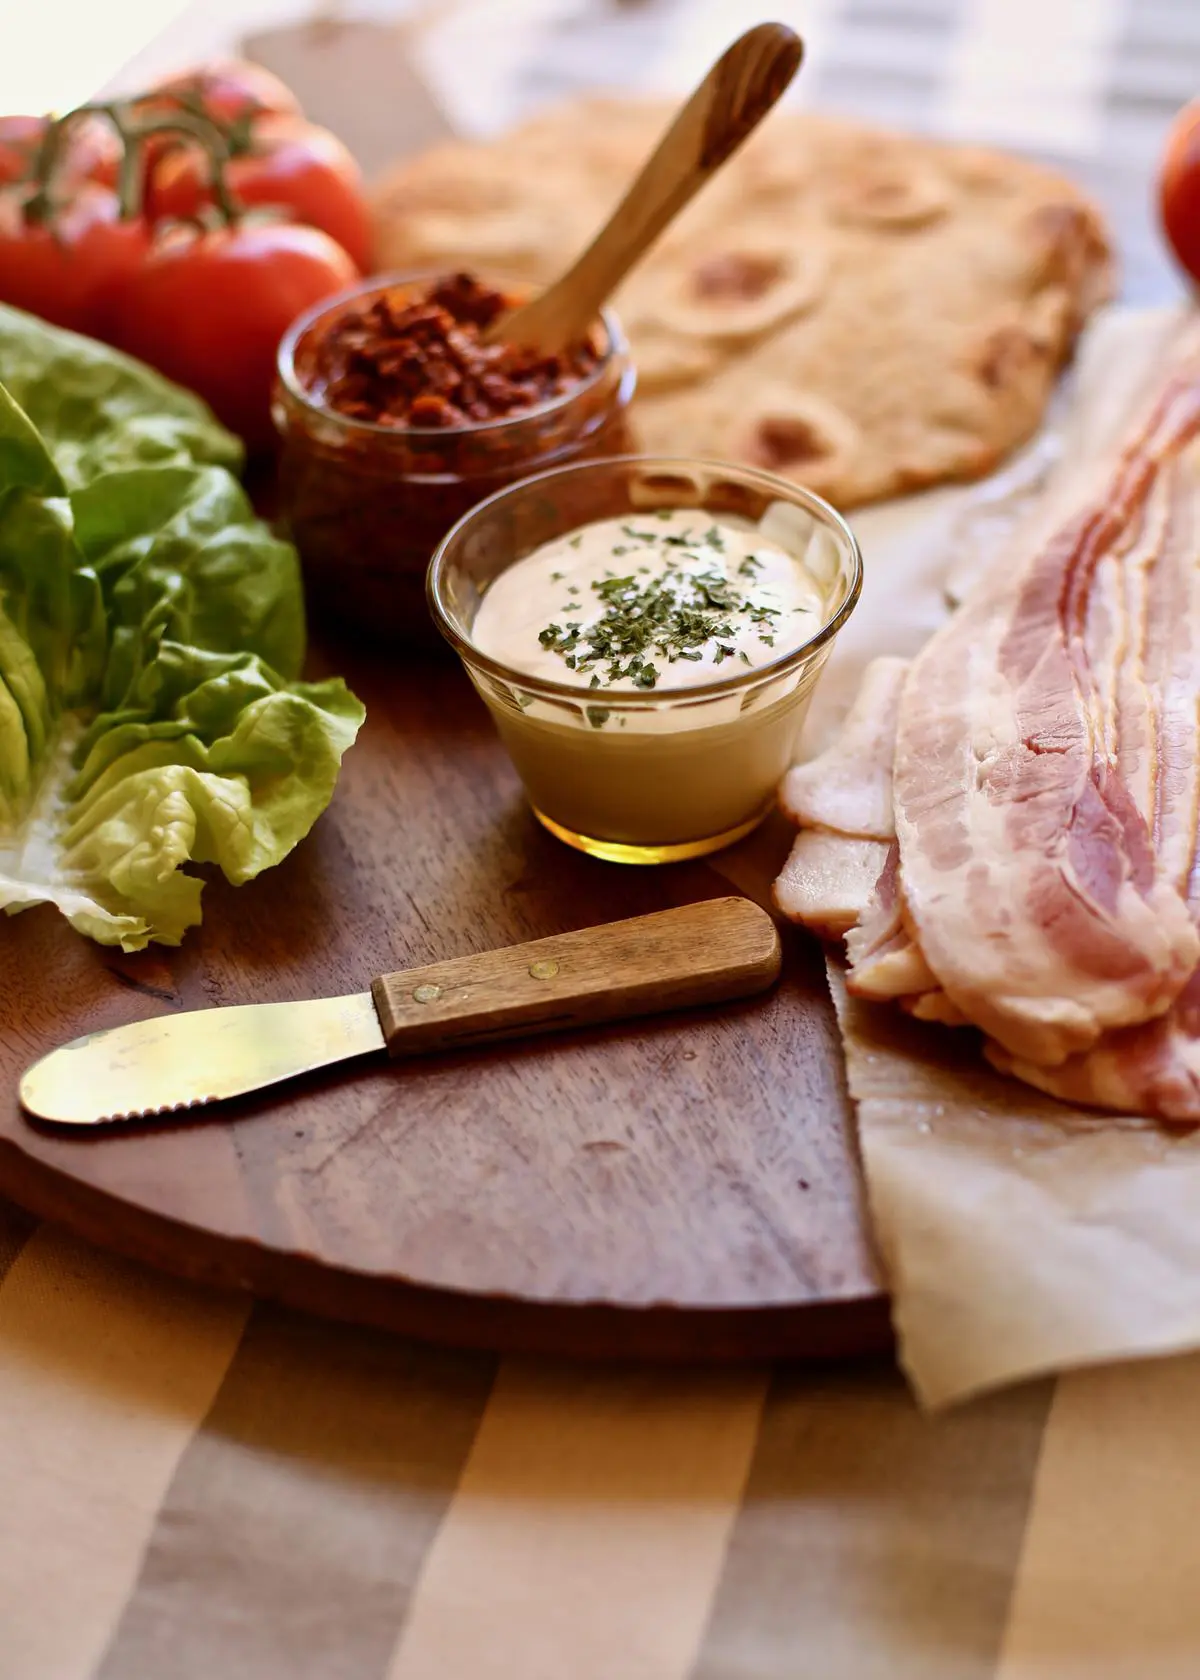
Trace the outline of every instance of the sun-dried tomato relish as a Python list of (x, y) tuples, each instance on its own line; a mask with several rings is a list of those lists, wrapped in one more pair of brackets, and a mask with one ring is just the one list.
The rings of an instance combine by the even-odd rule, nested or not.
[(295, 322), (280, 347), (273, 415), (282, 439), (279, 486), (281, 510), (302, 558), (311, 606), (371, 634), (441, 647), (425, 606), (424, 581), (428, 561), (441, 538), (464, 513), (494, 491), (547, 467), (590, 456), (626, 453), (634, 446), (625, 420), (635, 374), (616, 320), (605, 313), (586, 342), (562, 358), (536, 358), (500, 344), (498, 383), (485, 390), (479, 360), (492, 354), (479, 335), (498, 311), (522, 300), (516, 287), (502, 292), (460, 274), (436, 281), (427, 276), (377, 277), (329, 301)]
[(464, 272), (440, 278), (422, 295), (405, 286), (391, 287), (346, 310), (313, 345), (308, 365), (300, 370), (307, 386), (332, 409), (349, 418), (394, 427), (449, 427), (496, 419), (537, 406), (564, 393), (593, 372), (600, 358), (596, 345), (589, 340), (551, 357), (506, 341), (486, 343), (483, 335), (516, 301)]

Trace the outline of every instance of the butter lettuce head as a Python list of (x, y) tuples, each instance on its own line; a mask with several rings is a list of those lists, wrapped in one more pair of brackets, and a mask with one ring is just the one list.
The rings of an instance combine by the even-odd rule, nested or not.
[(240, 466), (240, 447), (196, 398), (103, 346), (0, 306), (0, 907), (10, 914), (43, 902), (56, 905), (76, 929), (103, 943), (139, 950), (152, 940), (176, 945), (201, 916), (202, 879), (187, 864), (213, 864), (239, 884), (279, 861), (304, 837), (333, 794), (341, 759), (363, 722), (363, 708), (341, 681), (299, 682), (305, 639), (301, 584), (296, 552), (257, 520), (232, 470)]

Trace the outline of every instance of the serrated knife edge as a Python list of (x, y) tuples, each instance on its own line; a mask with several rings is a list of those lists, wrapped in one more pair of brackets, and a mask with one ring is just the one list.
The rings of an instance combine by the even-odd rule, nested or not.
[(326, 999), (233, 1006), (156, 1016), (91, 1033), (52, 1050), (27, 1070), (18, 1085), (21, 1105), (39, 1120), (62, 1125), (97, 1125), (179, 1112), (243, 1095), (356, 1056), (385, 1050), (384, 1037), (370, 992)]

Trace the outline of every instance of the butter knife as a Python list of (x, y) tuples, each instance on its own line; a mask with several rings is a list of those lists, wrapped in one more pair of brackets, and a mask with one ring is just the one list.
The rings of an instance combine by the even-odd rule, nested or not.
[(308, 1001), (241, 1005), (170, 1014), (102, 1030), (65, 1044), (31, 1065), (19, 1084), (20, 1101), (29, 1114), (43, 1121), (69, 1125), (97, 1125), (177, 1114), (258, 1090), (347, 1059), (383, 1051), (398, 1057), (563, 1029), (750, 995), (768, 987), (780, 973), (779, 933), (769, 915), (748, 899), (728, 896), (379, 977), (367, 993)]

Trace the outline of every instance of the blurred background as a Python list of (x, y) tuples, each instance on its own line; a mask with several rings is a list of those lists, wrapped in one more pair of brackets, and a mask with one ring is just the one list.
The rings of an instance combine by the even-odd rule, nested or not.
[[(424, 126), (410, 107), (422, 97), (405, 73), (410, 63), (449, 123), (461, 132), (492, 132), (545, 101), (589, 86), (684, 92), (735, 34), (759, 18), (775, 16), (803, 33), (809, 53), (792, 98), (891, 125), (1001, 145), (1060, 165), (1098, 195), (1121, 233), (1127, 298), (1140, 302), (1176, 293), (1180, 285), (1159, 241), (1153, 198), (1154, 170), (1171, 113), (1200, 91), (1200, 0), (777, 0), (773, 7), (750, 0), (384, 0), (306, 6), (297, 0), (124, 0), (38, 0), (11, 33), (0, 68), (0, 110), (62, 110), (103, 88), (134, 86), (190, 57), (247, 49), (295, 82), (313, 118), (341, 131), (369, 172), (403, 149)], [(372, 84), (370, 121), (362, 119), (363, 78)]]

